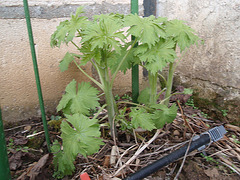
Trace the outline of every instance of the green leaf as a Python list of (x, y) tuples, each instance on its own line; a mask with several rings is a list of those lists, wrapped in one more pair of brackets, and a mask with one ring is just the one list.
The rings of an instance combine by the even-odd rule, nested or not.
[(132, 66), (133, 65), (138, 64), (140, 61), (138, 57), (136, 56), (134, 56), (133, 51), (134, 53), (133, 49), (128, 50), (129, 46), (133, 43), (131, 42), (129, 43), (128, 43), (123, 47), (121, 47), (121, 49), (120, 53), (115, 53), (113, 52), (110, 57), (109, 55), (108, 62), (108, 67), (110, 67), (111, 72), (113, 75), (121, 61), (124, 57), (126, 55), (127, 51), (130, 51), (128, 55), (122, 64), (119, 70), (123, 72), (125, 74), (127, 70), (131, 68)]
[(185, 88), (184, 89), (183, 93), (186, 94), (188, 94), (192, 95), (193, 93), (193, 89)]
[(140, 92), (138, 99), (138, 102), (144, 104), (149, 104), (150, 100), (149, 102), (150, 98), (150, 88), (148, 87), (146, 88)]
[(93, 50), (97, 48), (102, 49), (109, 51), (112, 51), (114, 48), (119, 54), (120, 50), (120, 42), (125, 42), (126, 37), (120, 29), (123, 27), (122, 24), (122, 19), (117, 16), (115, 16), (107, 14), (102, 14), (98, 16), (95, 16), (95, 20), (90, 23), (87, 27), (85, 31), (83, 31), (83, 37), (81, 42), (88, 42), (91, 46), (91, 50)]
[(81, 6), (77, 8), (75, 16), (77, 17), (81, 14), (85, 12), (83, 10), (84, 8), (85, 7)]
[(84, 8), (80, 7), (77, 10), (75, 15), (72, 15), (70, 20), (68, 20), (61, 22), (57, 28), (57, 30), (52, 34), (51, 39), (51, 47), (56, 47), (54, 46), (60, 47), (61, 43), (66, 43), (67, 45), (69, 41), (72, 41), (75, 36), (76, 32), (79, 32), (87, 26), (88, 22), (86, 17), (84, 16), (79, 17), (79, 15), (83, 12), (82, 9)]
[(174, 62), (174, 61), (176, 57), (176, 53), (174, 49), (175, 45), (175, 43), (172, 39), (166, 40), (161, 38), (152, 48), (150, 48), (146, 45), (144, 44), (137, 47), (135, 52), (134, 53), (135, 55), (139, 57), (141, 61), (145, 63), (145, 66), (147, 70), (153, 74), (157, 73), (158, 71), (162, 71), (164, 67), (166, 67), (168, 62)]
[(53, 163), (55, 167), (55, 171), (54, 176), (61, 179), (66, 175), (71, 175), (75, 168), (73, 163), (79, 153), (86, 157), (88, 155), (90, 155), (98, 151), (101, 145), (103, 145), (102, 141), (99, 137), (101, 136), (99, 125), (97, 119), (91, 119), (81, 114), (75, 114), (72, 116), (66, 115), (68, 121), (63, 121), (61, 125), (61, 132), (62, 132), (61, 136), (63, 143), (63, 150), (61, 150), (61, 146), (57, 140), (52, 145), (51, 150), (54, 155)]
[(166, 123), (171, 123), (176, 117), (177, 113), (177, 109), (178, 109), (176, 105), (174, 103), (169, 109), (166, 105), (160, 104), (157, 104), (150, 106), (155, 109), (153, 117), (155, 125), (158, 129), (162, 128)]
[(71, 53), (67, 52), (62, 60), (61, 60), (59, 65), (61, 72), (63, 72), (67, 70), (69, 65), (74, 59), (74, 57)]
[(99, 130), (99, 126), (98, 121), (97, 119), (90, 119), (87, 117), (81, 114), (76, 113), (78, 114), (70, 115), (66, 115), (67, 121), (63, 121), (61, 125), (61, 132), (62, 132), (61, 136), (63, 140), (63, 147), (64, 153), (68, 154), (71, 158), (71, 154), (76, 155), (79, 153), (86, 157), (88, 155), (90, 155), (98, 151), (100, 147), (103, 143), (101, 139), (99, 138), (101, 134)]
[(91, 46), (89, 42), (86, 42), (82, 44), (82, 46), (80, 50), (82, 54), (81, 59), (81, 65), (86, 65), (87, 62), (93, 60), (97, 63), (100, 64), (101, 58), (101, 50), (98, 48), (93, 49), (95, 50), (91, 50)]
[[(92, 109), (93, 109), (100, 105), (99, 104), (98, 102), (99, 98), (97, 97), (98, 91), (96, 88), (92, 87), (91, 87), (90, 83), (84, 82), (83, 82), (80, 84), (78, 84), (78, 90), (76, 87), (76, 81), (74, 80), (72, 80), (67, 86), (65, 90), (66, 92), (62, 97), (57, 107), (57, 111), (63, 110), (63, 112), (69, 114), (69, 109), (72, 114), (77, 113), (87, 115), (89, 114), (89, 110)], [(68, 112), (65, 112), (65, 107)]]
[(71, 156), (67, 156), (66, 153), (65, 153), (61, 150), (61, 146), (57, 140), (55, 140), (51, 148), (51, 151), (54, 155), (53, 159), (54, 169), (55, 171), (53, 176), (58, 179), (62, 179), (65, 175), (71, 175), (72, 173), (75, 169), (75, 167), (73, 163), (76, 157), (76, 154), (74, 157), (71, 153)]
[(184, 25), (184, 21), (178, 20), (171, 20), (166, 23), (166, 32), (169, 37), (173, 37), (179, 47), (180, 47), (181, 51), (182, 51), (186, 48), (190, 47), (190, 45), (195, 44), (197, 44), (198, 40), (200, 40), (200, 39), (197, 35), (193, 34), (196, 32), (194, 30), (185, 24)]
[(131, 111), (129, 115), (132, 119), (131, 121), (134, 128), (138, 128), (141, 127), (143, 129), (151, 131), (151, 130), (156, 128), (152, 120), (152, 114), (148, 113), (147, 112), (144, 108), (131, 108)]
[(151, 48), (159, 39), (159, 37), (163, 37), (164, 38), (166, 36), (163, 25), (161, 24), (167, 20), (166, 18), (159, 18), (157, 19), (153, 16), (146, 17), (142, 18), (136, 14), (135, 15), (131, 14), (132, 15), (127, 15), (125, 18), (125, 26), (130, 26), (129, 30), (128, 28), (128, 33), (138, 38), (141, 43), (146, 44)]

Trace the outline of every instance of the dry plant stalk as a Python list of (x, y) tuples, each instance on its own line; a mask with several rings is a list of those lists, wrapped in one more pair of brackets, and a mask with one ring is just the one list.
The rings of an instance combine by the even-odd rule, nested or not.
[(115, 176), (124, 168), (129, 165), (130, 165), (131, 162), (137, 158), (139, 154), (151, 144), (158, 136), (162, 130), (160, 129), (158, 129), (154, 135), (146, 144), (136, 151), (134, 155), (121, 167), (117, 170), (113, 176)]

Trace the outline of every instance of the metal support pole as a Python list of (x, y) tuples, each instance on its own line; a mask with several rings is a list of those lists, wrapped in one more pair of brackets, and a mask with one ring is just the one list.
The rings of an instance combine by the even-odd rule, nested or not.
[[(139, 69), (138, 65), (134, 65), (133, 67), (132, 65), (132, 98), (134, 103), (137, 103), (137, 99), (139, 95)], [(134, 14), (138, 14), (138, 0), (131, 0), (131, 13)], [(131, 38), (134, 39), (134, 37)]]
[(44, 126), (45, 136), (47, 144), (48, 150), (50, 153), (50, 141), (48, 129), (47, 125), (45, 112), (43, 99), (42, 94), (41, 86), (40, 81), (38, 69), (37, 60), (35, 50), (33, 37), (32, 33), (32, 29), (31, 24), (29, 12), (28, 2), (27, 0), (23, 0), (24, 6), (24, 8), (26, 20), (28, 32), (30, 45), (31, 48), (32, 58), (34, 70), (36, 82), (38, 94), (40, 107), (41, 111), (43, 126)]
[(10, 170), (9, 167), (9, 163), (8, 159), (6, 143), (5, 138), (3, 126), (1, 111), (1, 108), (0, 110), (0, 177), (1, 177), (0, 179), (5, 180), (10, 180), (11, 178)]

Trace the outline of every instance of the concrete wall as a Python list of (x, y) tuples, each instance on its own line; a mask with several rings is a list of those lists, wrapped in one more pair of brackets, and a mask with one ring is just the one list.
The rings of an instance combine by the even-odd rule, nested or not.
[(179, 66), (175, 80), (179, 83), (194, 88), (198, 98), (202, 102), (198, 104), (212, 105), (206, 107), (209, 108), (217, 114), (220, 109), (227, 109), (229, 112), (229, 119), (235, 121), (240, 120), (240, 37), (240, 0), (183, 0), (179, 1), (171, 0), (157, 0), (157, 12), (158, 16), (165, 16), (171, 19), (179, 19), (187, 21), (190, 26), (196, 30), (199, 35), (205, 42), (205, 44), (201, 46), (191, 48)]
[[(33, 116), (40, 116), (37, 92), (32, 62), (30, 49), (22, 0), (0, 0), (0, 7), (0, 75), (0, 103), (4, 120), (10, 122), (29, 118)], [(29, 0), (29, 5), (36, 51), (43, 96), (47, 113), (54, 113), (56, 107), (64, 91), (67, 84), (74, 78), (79, 81), (89, 81), (77, 68), (73, 66), (68, 71), (61, 73), (58, 67), (59, 62), (68, 50), (72, 52), (75, 48), (71, 46), (51, 49), (50, 45), (50, 36), (55, 30), (59, 22), (69, 18), (70, 13), (75, 11), (80, 4), (85, 6), (86, 15), (90, 17), (95, 14), (117, 12), (126, 14), (130, 12), (130, 1), (126, 0), (119, 1), (113, 0), (85, 0), (87, 1), (79, 0)], [(131, 80), (129, 71), (127, 75), (119, 74), (117, 78), (118, 82), (115, 87), (114, 92), (120, 94), (131, 90)], [(92, 74), (91, 66), (89, 64), (85, 70), (90, 74)], [(143, 1), (139, 0), (141, 14)]]

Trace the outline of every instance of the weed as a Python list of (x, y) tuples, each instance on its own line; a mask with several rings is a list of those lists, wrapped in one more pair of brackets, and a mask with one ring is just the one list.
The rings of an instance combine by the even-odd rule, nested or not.
[(132, 101), (132, 97), (128, 96), (130, 95), (124, 94), (122, 97), (123, 100), (127, 100)]
[(224, 109), (222, 110), (221, 111), (223, 116), (226, 117), (228, 114), (228, 110)]
[(232, 135), (232, 137), (235, 143), (240, 144), (240, 142), (235, 135)]
[(194, 101), (192, 97), (190, 97), (186, 103), (186, 105), (190, 106), (195, 108)]
[(214, 158), (209, 156), (205, 156), (202, 152), (201, 155), (203, 157), (204, 157), (207, 162), (211, 162), (217, 164), (218, 166), (219, 162), (215, 160), (214, 159)]
[(120, 100), (120, 96), (118, 94), (114, 96), (115, 101), (119, 101)]
[(209, 117), (208, 114), (205, 113), (201, 111), (201, 115), (205, 118), (208, 118)]
[(8, 143), (7, 146), (7, 151), (9, 155), (11, 151), (12, 150), (26, 152), (28, 152), (29, 148), (30, 147), (25, 146), (23, 147), (19, 146), (15, 146), (14, 141), (12, 138), (10, 138)]

